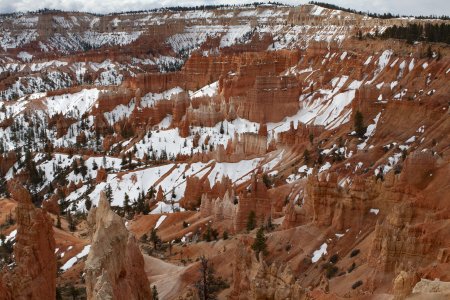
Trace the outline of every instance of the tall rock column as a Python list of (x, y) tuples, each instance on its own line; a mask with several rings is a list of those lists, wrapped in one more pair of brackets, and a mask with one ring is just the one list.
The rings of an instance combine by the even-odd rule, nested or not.
[(57, 268), (55, 252), (55, 243), (52, 222), (50, 218), (44, 210), (35, 207), (32, 202), (30, 193), (18, 182), (13, 181), (9, 183), (9, 189), (13, 197), (19, 203), (16, 209), (17, 227), (16, 242), (14, 249), (15, 267), (10, 271), (4, 272), (2, 280), (0, 280), (0, 299), (56, 299), (56, 272)]
[(114, 213), (111, 209), (104, 193), (101, 193), (98, 208), (91, 209), (88, 217), (88, 221), (91, 227), (92, 239), (92, 245), (87, 259), (85, 265), (87, 298), (90, 299), (152, 299), (150, 287), (150, 284), (144, 270), (144, 260), (136, 241), (133, 235), (128, 232), (120, 216)]

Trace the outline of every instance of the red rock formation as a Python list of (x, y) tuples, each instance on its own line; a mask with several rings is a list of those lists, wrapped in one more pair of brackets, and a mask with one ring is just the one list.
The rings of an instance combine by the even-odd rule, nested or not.
[(18, 183), (13, 181), (9, 183), (9, 188), (13, 197), (18, 203), (16, 210), (17, 227), (16, 242), (14, 249), (15, 268), (2, 274), (3, 278), (0, 281), (0, 291), (6, 289), (6, 293), (0, 294), (3, 299), (55, 299), (56, 295), (56, 267), (55, 244), (53, 233), (52, 222), (45, 211), (37, 208), (32, 204), (29, 192)]
[(200, 212), (203, 217), (212, 216), (214, 222), (220, 222), (229, 230), (233, 232), (239, 232), (246, 228), (249, 215), (252, 210), (255, 214), (256, 226), (264, 225), (271, 216), (271, 201), (267, 193), (267, 189), (260, 176), (253, 175), (251, 184), (248, 190), (243, 192), (236, 198), (234, 191), (231, 187), (227, 188), (225, 194), (221, 195), (222, 192), (217, 193), (218, 187), (227, 187), (226, 183), (216, 184), (213, 188), (211, 194), (203, 194), (201, 201)]
[(96, 183), (105, 182), (107, 178), (107, 174), (106, 170), (102, 167), (100, 167), (97, 172), (96, 181)]
[(199, 178), (195, 176), (186, 176), (186, 187), (184, 196), (179, 202), (181, 207), (186, 208), (184, 209), (192, 210), (199, 207), (201, 203), (201, 198), (202, 194), (210, 192), (211, 188), (210, 189), (209, 181), (207, 177)]
[(299, 283), (296, 279), (291, 269), (288, 265), (283, 265), (274, 263), (268, 266), (261, 255), (258, 262), (251, 249), (245, 245), (241, 240), (236, 248), (235, 261), (235, 266), (233, 272), (233, 282), (229, 299), (248, 299), (264, 299), (282, 300), (287, 299), (295, 300), (308, 299), (306, 291)]
[(54, 194), (47, 200), (42, 203), (42, 205), (43, 209), (55, 215), (59, 215), (60, 213), (60, 207), (58, 201), (59, 201), (59, 197), (55, 194)]
[(320, 136), (321, 133), (324, 132), (324, 127), (316, 125), (308, 125), (298, 122), (296, 128), (294, 128), (294, 124), (292, 121), (290, 124), (290, 130), (282, 132), (278, 135), (277, 143), (284, 145), (291, 145), (293, 146), (303, 144), (307, 144), (311, 142), (310, 139), (312, 137), (314, 142), (314, 138)]
[[(287, 116), (295, 114), (299, 108), (299, 98), (301, 90), (295, 77), (285, 76), (280, 77), (276, 76), (257, 76), (253, 87), (248, 92), (247, 97), (238, 98), (234, 98), (234, 102), (237, 109), (237, 114), (241, 117), (256, 122), (278, 122), (282, 120)], [(272, 108), (276, 106), (276, 111)]]
[(267, 220), (271, 217), (271, 201), (268, 196), (267, 189), (260, 176), (253, 175), (252, 182), (249, 191), (243, 192), (241, 195), (240, 193), (237, 207), (236, 214), (234, 221), (234, 230), (238, 232), (245, 229), (248, 221), (248, 217), (251, 211), (254, 211), (256, 216), (256, 222), (257, 226), (261, 225), (266, 224)]
[(156, 198), (156, 201), (159, 202), (164, 201), (165, 199), (164, 193), (161, 186), (159, 186)]
[(412, 290), (414, 286), (417, 282), (418, 280), (417, 275), (412, 272), (408, 272), (402, 271), (397, 275), (393, 283), (393, 289), (394, 299), (396, 300), (400, 300), (404, 299), (411, 294)]
[(87, 299), (152, 299), (150, 286), (144, 270), (144, 261), (134, 236), (128, 232), (121, 218), (112, 211), (104, 194), (101, 194), (98, 208), (93, 208), (90, 212), (88, 218), (92, 233), (92, 244), (85, 266)]
[(14, 164), (17, 160), (17, 157), (15, 152), (9, 152), (5, 155), (1, 155), (0, 158), (0, 173), (3, 177), (4, 176)]

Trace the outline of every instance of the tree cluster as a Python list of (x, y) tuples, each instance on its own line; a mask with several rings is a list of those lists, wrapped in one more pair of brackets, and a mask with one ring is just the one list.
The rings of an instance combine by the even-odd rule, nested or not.
[[(368, 16), (374, 18), (385, 19), (389, 19), (403, 17), (414, 17), (412, 16), (403, 15), (401, 16), (397, 14), (397, 15), (390, 13), (382, 13), (384, 14), (358, 11), (354, 9), (350, 9), (327, 3), (314, 1), (310, 1), (309, 4), (313, 4), (322, 7), (335, 10), (339, 10), (351, 13)], [(413, 16), (417, 19), (436, 19), (449, 20), (450, 18), (449, 16), (445, 15), (440, 16), (436, 16), (430, 15), (432, 16)]]
[(428, 23), (426, 24), (409, 24), (406, 26), (399, 26), (395, 25), (386, 29), (381, 36), (383, 38), (387, 38), (402, 39), (412, 44), (414, 41), (437, 42), (443, 43), (450, 44), (450, 24), (434, 24)]

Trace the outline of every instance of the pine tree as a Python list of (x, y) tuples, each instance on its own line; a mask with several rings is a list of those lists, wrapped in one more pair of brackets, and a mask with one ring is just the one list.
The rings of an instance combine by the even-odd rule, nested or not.
[(355, 115), (354, 122), (354, 129), (358, 137), (363, 138), (363, 137), (366, 132), (366, 127), (364, 127), (363, 118), (363, 116), (361, 112), (359, 111), (357, 111)]
[(59, 214), (57, 217), (56, 227), (60, 229), (61, 229), (61, 222)]
[(81, 174), (83, 178), (87, 175), (87, 166), (86, 166), (83, 158), (81, 157), (79, 162), (79, 166), (80, 174)]
[(85, 206), (87, 211), (89, 211), (91, 209), (92, 203), (92, 202), (89, 196), (88, 195), (85, 201)]
[(122, 155), (121, 166), (126, 166), (127, 164), (127, 160), (125, 155)]
[(209, 224), (208, 224), (207, 228), (204, 234), (203, 233), (203, 238), (206, 242), (210, 242), (211, 240), (211, 228)]
[(75, 220), (72, 216), (70, 212), (68, 212), (68, 214), (67, 218), (69, 230), (73, 232), (74, 231), (76, 231), (76, 224)]
[(79, 172), (77, 161), (74, 159), (72, 162), (72, 168), (75, 175), (78, 175), (80, 171)]
[(203, 255), (200, 258), (200, 270), (199, 268), (200, 276), (200, 280), (195, 283), (195, 286), (197, 289), (199, 299), (204, 300), (211, 300), (216, 299), (216, 294), (221, 290), (229, 287), (227, 283), (223, 281), (220, 277), (216, 278), (214, 273), (215, 273), (213, 268), (207, 259)]
[(153, 243), (154, 249), (158, 249), (161, 242), (161, 240), (158, 235), (157, 233), (157, 229), (155, 228), (154, 227), (151, 231), (150, 236), (150, 241)]
[(256, 216), (254, 211), (253, 210), (249, 213), (247, 221), (247, 231), (249, 231), (253, 230), (256, 226)]
[(156, 286), (157, 285), (153, 285), (152, 290), (152, 300), (159, 300), (158, 292)]
[(130, 211), (130, 199), (127, 193), (125, 193), (124, 200), (124, 211), (126, 215), (128, 215)]
[(106, 198), (110, 204), (112, 201), (112, 189), (109, 183), (106, 187), (105, 194)]
[(310, 158), (310, 154), (308, 149), (305, 149), (303, 153), (303, 158), (306, 165), (308, 165)]
[(259, 254), (262, 253), (264, 254), (262, 255), (267, 255), (267, 251), (266, 238), (264, 234), (264, 228), (262, 227), (260, 227), (257, 232), (255, 241), (254, 242), (252, 246), (252, 248), (254, 251), (257, 259), (259, 260)]

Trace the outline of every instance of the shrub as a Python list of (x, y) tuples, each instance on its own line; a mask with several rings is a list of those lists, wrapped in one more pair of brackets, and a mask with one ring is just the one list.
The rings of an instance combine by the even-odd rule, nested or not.
[(351, 252), (350, 257), (354, 257), (358, 255), (360, 252), (360, 250), (359, 249), (355, 249)]
[(356, 265), (354, 261), (351, 266), (348, 270), (348, 273), (351, 273), (356, 267)]
[(363, 281), (360, 280), (356, 281), (354, 284), (353, 282), (352, 289), (356, 289), (357, 288), (363, 284)]
[(329, 280), (330, 279), (336, 275), (339, 270), (335, 265), (328, 263), (327, 263), (325, 267), (326, 271), (326, 276)]
[(334, 255), (330, 257), (329, 262), (333, 264), (336, 264), (339, 259), (339, 258), (338, 254), (334, 254)]

